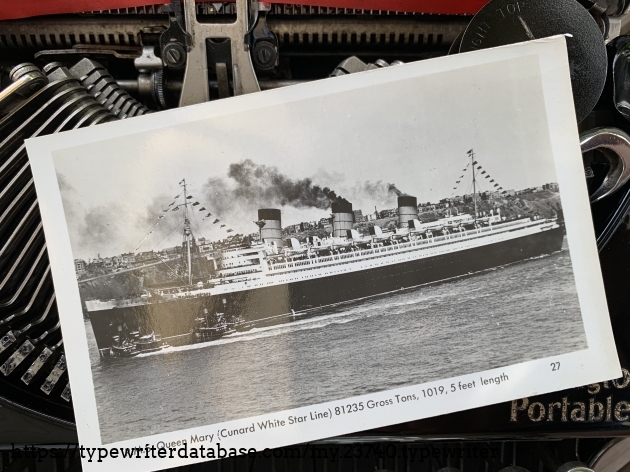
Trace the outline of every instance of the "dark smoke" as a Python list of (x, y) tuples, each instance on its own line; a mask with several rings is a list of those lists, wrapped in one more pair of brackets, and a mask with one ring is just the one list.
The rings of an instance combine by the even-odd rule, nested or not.
[(406, 196), (407, 194), (398, 189), (395, 184), (391, 183), (392, 184), (388, 184), (388, 192), (391, 193), (395, 194), (398, 196)]
[(336, 192), (332, 190), (327, 187), (323, 187), (323, 192), (330, 201), (332, 203), (350, 203), (346, 199), (336, 194)]
[[(194, 197), (215, 214), (222, 218), (229, 218), (231, 224), (242, 222), (242, 226), (233, 228), (239, 231), (251, 231), (243, 222), (251, 222), (252, 212), (257, 208), (274, 208), (286, 206), (302, 209), (312, 208), (326, 210), (330, 208), (332, 203), (349, 202), (331, 188), (314, 184), (313, 178), (293, 179), (282, 173), (277, 167), (258, 164), (248, 159), (230, 165), (226, 178), (215, 177), (208, 179), (198, 195), (194, 191)], [(170, 244), (178, 231), (173, 232), (181, 222), (182, 210), (174, 213), (169, 205), (173, 200), (174, 193), (163, 193), (153, 198), (144, 209), (135, 208), (132, 221), (130, 210), (120, 203), (112, 203), (85, 211), (76, 211), (76, 219), (74, 213), (72, 188), (63, 176), (59, 174), (59, 185), (62, 191), (66, 215), (76, 221), (77, 244), (93, 257), (98, 251), (102, 254), (119, 253), (121, 244), (131, 251), (140, 243), (139, 251), (148, 250), (167, 238)], [(380, 181), (357, 181), (354, 185), (343, 189), (352, 201), (374, 201), (384, 205), (394, 195), (404, 195), (395, 185)], [(342, 186), (346, 176), (330, 175), (320, 171), (315, 180)], [(205, 214), (193, 210), (190, 214), (192, 226), (201, 230), (205, 227), (201, 220)]]
[(276, 167), (257, 164), (248, 159), (238, 163), (229, 165), (228, 177), (234, 181), (236, 186), (232, 191), (232, 199), (244, 199), (251, 202), (285, 205), (289, 205), (298, 208), (313, 208), (326, 209), (330, 207), (331, 202), (343, 201), (344, 199), (336, 194), (333, 190), (313, 184), (312, 179), (308, 178), (294, 180), (281, 173)]

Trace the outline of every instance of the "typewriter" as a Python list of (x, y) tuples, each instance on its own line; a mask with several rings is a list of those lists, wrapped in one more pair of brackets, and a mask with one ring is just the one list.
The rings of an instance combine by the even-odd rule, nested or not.
[[(472, 19), (486, 4), (487, 0), (315, 0), (302, 4), (240, 0), (224, 3), (179, 1), (159, 5), (140, 0), (61, 0), (54, 2), (5, 2), (0, 5), (0, 419), (0, 470), (78, 470), (78, 459), (57, 459), (47, 468), (38, 461), (15, 459), (10, 449), (29, 444), (66, 447), (77, 442), (61, 333), (43, 231), (24, 144), (24, 139), (239, 95), (462, 52), (462, 38)], [(611, 194), (592, 207), (612, 322), (625, 377), (584, 387), (321, 441), (319, 445), (349, 456), (345, 462), (324, 455), (300, 460), (281, 456), (251, 464), (242, 459), (212, 463), (211, 468), (237, 470), (422, 470), (409, 451), (414, 447), (431, 459), (422, 468), (497, 471), (507, 468), (537, 472), (587, 468), (620, 470), (630, 464), (630, 421), (624, 412), (630, 408), (630, 331), (626, 313), (630, 275), (629, 229), (630, 187), (620, 176), (623, 156), (605, 154), (609, 135), (592, 134), (602, 142), (585, 150), (586, 177), (593, 194), (603, 187)], [(568, 0), (580, 4), (600, 27), (607, 52), (606, 85), (580, 126), (583, 132), (602, 127), (630, 132), (623, 110), (622, 79), (612, 80), (626, 71), (615, 64), (625, 64), (623, 36), (630, 21), (628, 0)], [(440, 448), (458, 449), (458, 455), (432, 454)], [(553, 405), (559, 405), (555, 417), (548, 414)]]

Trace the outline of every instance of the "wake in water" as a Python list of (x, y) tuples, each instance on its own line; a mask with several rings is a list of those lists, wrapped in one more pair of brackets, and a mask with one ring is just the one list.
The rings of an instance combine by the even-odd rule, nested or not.
[[(350, 311), (319, 316), (307, 319), (292, 321), (267, 327), (253, 328), (245, 332), (231, 334), (217, 340), (175, 347), (170, 346), (156, 352), (140, 354), (136, 357), (146, 357), (166, 354), (183, 351), (199, 349), (242, 341), (246, 341), (265, 338), (285, 334), (291, 332), (322, 328), (331, 324), (343, 324), (373, 316), (375, 315), (370, 310), (370, 305), (364, 305)], [(288, 314), (287, 319), (293, 316)], [(301, 316), (296, 313), (296, 317)]]

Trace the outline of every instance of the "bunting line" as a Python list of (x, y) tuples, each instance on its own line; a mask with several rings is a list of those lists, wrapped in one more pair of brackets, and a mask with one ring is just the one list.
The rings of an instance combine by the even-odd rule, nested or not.
[[(135, 248), (134, 251), (138, 251), (142, 246), (148, 236), (154, 233), (155, 229), (161, 220), (165, 217), (167, 213), (171, 211), (175, 212), (180, 210), (182, 206), (189, 205), (192, 207), (199, 207), (197, 210), (206, 214), (202, 216), (202, 221), (213, 216), (213, 214), (209, 210), (198, 201), (194, 200), (190, 202), (194, 197), (193, 195), (187, 195), (184, 202), (180, 203), (176, 200), (183, 196), (181, 192), (173, 197), (173, 201), (166, 207), (161, 210), (161, 215), (157, 216), (156, 222), (154, 224), (141, 240)], [(227, 228), (227, 224), (221, 224), (219, 228), (225, 228), (226, 233), (231, 233), (235, 231), (231, 228)], [(220, 222), (220, 218), (216, 218), (212, 223), (214, 225)], [(194, 217), (194, 212), (190, 214)], [(184, 182), (183, 179), (180, 184)]]
[[(494, 185), (492, 187), (493, 191), (500, 192), (503, 194), (507, 194), (507, 190), (506, 192), (495, 179), (491, 177), (490, 173), (485, 169), (484, 169), (482, 164), (480, 164), (478, 160), (472, 160), (472, 171), (475, 172), (482, 171), (477, 174), (479, 177), (477, 181), (479, 182), (480, 177), (484, 175), (484, 179), (490, 179), (489, 183)], [(460, 176), (455, 182), (455, 186), (453, 187), (453, 191), (451, 197), (455, 196), (455, 192), (459, 187), (463, 180), (466, 172), (471, 165), (470, 160), (463, 169), (464, 175)], [(469, 157), (473, 155), (473, 148), (467, 152)]]

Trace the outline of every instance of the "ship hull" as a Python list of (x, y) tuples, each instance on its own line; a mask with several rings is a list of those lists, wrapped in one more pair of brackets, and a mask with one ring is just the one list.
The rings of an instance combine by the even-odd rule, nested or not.
[(189, 340), (194, 338), (185, 335), (193, 332), (196, 318), (206, 309), (211, 313), (223, 313), (228, 318), (243, 317), (242, 328), (286, 322), (304, 313), (316, 313), (319, 308), (408, 288), (434, 283), (479, 272), (493, 268), (556, 252), (561, 249), (564, 235), (564, 227), (557, 227), (545, 231), (491, 244), (400, 263), (283, 284), (225, 294), (148, 304), (132, 307), (120, 307), (90, 313), (90, 318), (98, 346), (102, 353), (110, 348), (112, 336), (122, 329), (137, 329), (144, 333), (157, 333), (171, 345), (177, 345), (177, 340)]

